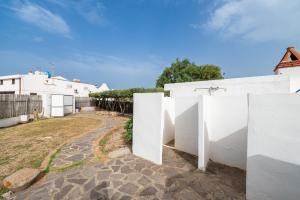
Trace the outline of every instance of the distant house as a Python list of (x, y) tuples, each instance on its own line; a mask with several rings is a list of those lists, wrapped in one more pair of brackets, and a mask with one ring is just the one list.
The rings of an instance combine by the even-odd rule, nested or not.
[(34, 95), (55, 94), (59, 94), (70, 95), (78, 97), (88, 97), (89, 93), (94, 92), (99, 92), (109, 90), (108, 85), (104, 83), (99, 87), (94, 86), (96, 85), (79, 82), (81, 81), (77, 79), (71, 80), (73, 81), (68, 80), (61, 76), (57, 76), (51, 77), (48, 73), (37, 71), (33, 73), (31, 71), (27, 74), (20, 75), (16, 75), (0, 76), (0, 94), (23, 94)]
[(75, 112), (75, 97), (88, 97), (90, 93), (95, 92), (100, 92), (104, 91), (109, 90), (108, 86), (104, 83), (99, 87), (92, 84), (83, 83), (76, 79), (70, 81), (61, 76), (56, 76), (52, 77), (49, 73), (37, 71), (33, 72), (35, 73), (29, 72), (28, 74), (18, 75), (0, 76), (0, 94), (9, 94), (32, 95), (38, 95), (42, 96), (43, 104), (43, 108), (42, 115), (46, 117), (53, 116), (62, 116), (66, 114), (73, 113)]

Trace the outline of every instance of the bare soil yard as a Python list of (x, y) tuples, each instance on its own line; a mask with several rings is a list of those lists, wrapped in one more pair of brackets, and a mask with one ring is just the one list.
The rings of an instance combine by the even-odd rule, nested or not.
[(12, 173), (21, 168), (27, 167), (38, 168), (45, 157), (51, 152), (72, 138), (101, 127), (103, 123), (104, 116), (98, 113), (84, 113), (82, 114), (77, 114), (62, 118), (56, 118), (41, 120), (8, 128), (0, 129), (0, 179)]

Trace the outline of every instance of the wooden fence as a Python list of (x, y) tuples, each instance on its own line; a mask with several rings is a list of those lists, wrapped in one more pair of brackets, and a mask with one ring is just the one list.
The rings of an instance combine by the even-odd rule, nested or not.
[(75, 97), (75, 107), (78, 108), (85, 107), (96, 106), (96, 100), (94, 98), (90, 97)]
[(0, 94), (0, 119), (1, 119), (20, 116), (20, 115), (31, 114), (35, 111), (40, 112), (38, 113), (42, 112), (42, 98), (41, 96), (31, 95), (33, 96), (28, 95), (24, 95), (6, 94)]

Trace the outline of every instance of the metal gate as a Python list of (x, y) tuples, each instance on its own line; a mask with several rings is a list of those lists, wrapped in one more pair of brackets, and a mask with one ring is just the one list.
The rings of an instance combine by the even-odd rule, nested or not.
[(63, 98), (64, 106), (64, 115), (73, 113), (73, 103), (74, 105), (73, 96), (71, 95), (64, 95), (64, 100)]

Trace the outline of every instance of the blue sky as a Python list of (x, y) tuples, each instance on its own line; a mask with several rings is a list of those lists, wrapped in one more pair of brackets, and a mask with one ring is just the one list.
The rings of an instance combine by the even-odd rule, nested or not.
[(69, 79), (77, 78), (84, 82), (99, 84), (105, 81), (111, 88), (144, 87), (153, 87), (157, 78), (164, 68), (172, 63), (177, 58), (188, 58), (197, 64), (218, 64), (225, 73), (226, 78), (272, 74), (273, 67), (279, 62), (287, 46), (294, 46), (300, 50), (300, 24), (295, 20), (300, 18), (300, 1), (290, 0), (148, 0), (86, 0), (82, 1), (68, 0), (17, 0), (15, 1), (1, 1), (0, 6), (0, 75), (17, 74), (39, 69), (49, 71), (54, 67), (54, 75), (61, 75)]

